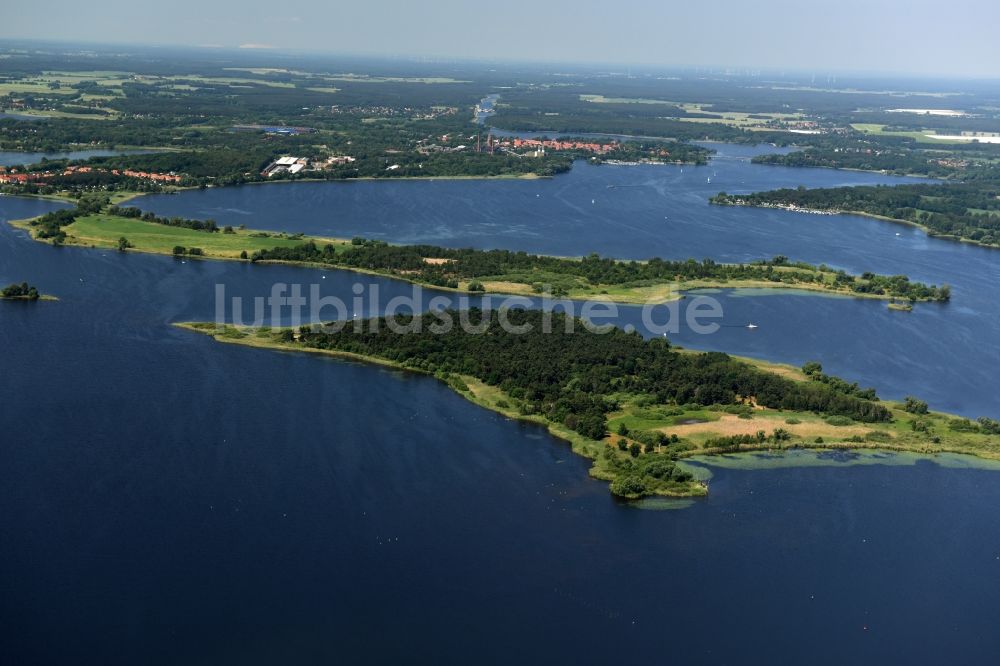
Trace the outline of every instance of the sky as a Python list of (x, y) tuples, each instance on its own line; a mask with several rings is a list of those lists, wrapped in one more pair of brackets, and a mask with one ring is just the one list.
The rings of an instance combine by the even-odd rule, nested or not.
[(108, 45), (141, 43), (301, 50), (345, 54), (672, 66), (712, 66), (813, 71), (820, 73), (860, 72), (1000, 78), (1000, 3), (995, 0), (680, 0), (508, 0), (480, 4), (469, 0), (238, 0), (173, 0), (155, 3), (144, 0), (46, 0), (42, 2), (5, 2), (0, 17), (0, 39), (35, 39), (85, 42)]

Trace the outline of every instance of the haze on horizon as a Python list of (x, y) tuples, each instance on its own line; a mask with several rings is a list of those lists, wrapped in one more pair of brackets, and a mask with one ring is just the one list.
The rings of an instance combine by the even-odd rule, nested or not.
[(1000, 22), (1000, 5), (992, 0), (955, 0), (945, 6), (930, 0), (844, 0), (812, 4), (786, 0), (716, 0), (706, 3), (647, 0), (554, 0), (546, 2), (514, 0), (487, 6), (452, 0), (418, 3), (407, 0), (374, 0), (363, 4), (314, 0), (279, 3), (258, 0), (178, 1), (150, 5), (129, 0), (106, 0), (97, 5), (69, 0), (53, 0), (43, 3), (14, 2), (4, 7), (0, 39), (52, 40), (98, 44), (159, 44), (256, 48), (366, 55), (672, 66), (723, 66), (752, 69), (814, 70), (818, 73), (862, 72), (1000, 79), (1000, 44), (994, 29)]

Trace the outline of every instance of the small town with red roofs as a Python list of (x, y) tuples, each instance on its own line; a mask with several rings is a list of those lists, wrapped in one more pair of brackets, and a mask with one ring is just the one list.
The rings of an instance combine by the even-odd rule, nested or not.
[(15, 184), (25, 184), (31, 182), (44, 182), (58, 176), (71, 176), (76, 174), (97, 173), (106, 173), (116, 176), (123, 176), (160, 183), (178, 183), (182, 180), (182, 176), (171, 173), (159, 173), (133, 170), (103, 169), (87, 166), (68, 166), (64, 169), (56, 172), (50, 171), (41, 171), (19, 172), (16, 168), (8, 169), (0, 165), (0, 183)]

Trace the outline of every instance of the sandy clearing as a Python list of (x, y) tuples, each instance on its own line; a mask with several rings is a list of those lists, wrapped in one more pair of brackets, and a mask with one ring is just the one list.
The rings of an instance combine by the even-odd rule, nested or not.
[(805, 422), (798, 424), (786, 424), (783, 419), (766, 419), (762, 418), (742, 419), (735, 415), (725, 413), (718, 421), (672, 426), (658, 429), (667, 434), (676, 434), (681, 437), (699, 434), (710, 434), (720, 436), (729, 436), (747, 434), (753, 435), (760, 430), (770, 433), (776, 428), (784, 428), (794, 435), (807, 438), (820, 436), (835, 438), (849, 437), (853, 435), (863, 435), (874, 428), (861, 425), (843, 426), (834, 426), (821, 422)]

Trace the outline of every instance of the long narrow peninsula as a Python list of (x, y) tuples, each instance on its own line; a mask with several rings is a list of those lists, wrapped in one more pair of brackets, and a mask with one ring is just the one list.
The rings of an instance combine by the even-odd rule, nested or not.
[(905, 275), (887, 276), (870, 272), (857, 276), (825, 267), (794, 262), (783, 256), (744, 264), (728, 264), (707, 260), (670, 261), (656, 258), (645, 261), (621, 261), (592, 254), (581, 258), (554, 257), (504, 250), (455, 249), (428, 245), (398, 245), (360, 238), (348, 240), (218, 226), (212, 221), (166, 218), (131, 207), (107, 206), (106, 200), (82, 199), (75, 209), (57, 211), (14, 224), (30, 231), (34, 239), (56, 243), (205, 258), (287, 263), (373, 273), (437, 288), (470, 292), (524, 295), (548, 294), (560, 298), (602, 300), (621, 303), (661, 302), (678, 298), (682, 290), (701, 288), (784, 288), (868, 298), (909, 301), (949, 301), (950, 288), (910, 281)]
[[(823, 373), (818, 362), (797, 368), (732, 357), (722, 353), (681, 351), (662, 338), (649, 339), (614, 328), (601, 332), (586, 329), (583, 322), (555, 312), (546, 328), (542, 311), (515, 309), (502, 313), (515, 328), (504, 325), (499, 312), (454, 311), (347, 322), (338, 327), (307, 326), (298, 329), (242, 328), (205, 323), (177, 324), (184, 328), (213, 336), (218, 341), (273, 349), (311, 352), (379, 364), (432, 375), (471, 401), (512, 418), (536, 422), (572, 445), (573, 451), (594, 461), (590, 475), (608, 481), (613, 494), (631, 499), (648, 495), (701, 496), (709, 490), (682, 461), (689, 456), (799, 448), (872, 448), (930, 454), (948, 452), (1000, 459), (1000, 423), (986, 417), (973, 421), (930, 411), (925, 403), (913, 397), (902, 403), (880, 401), (874, 391)], [(482, 328), (477, 335), (457, 325), (461, 315)], [(440, 325), (448, 320), (455, 324), (444, 331)]]

